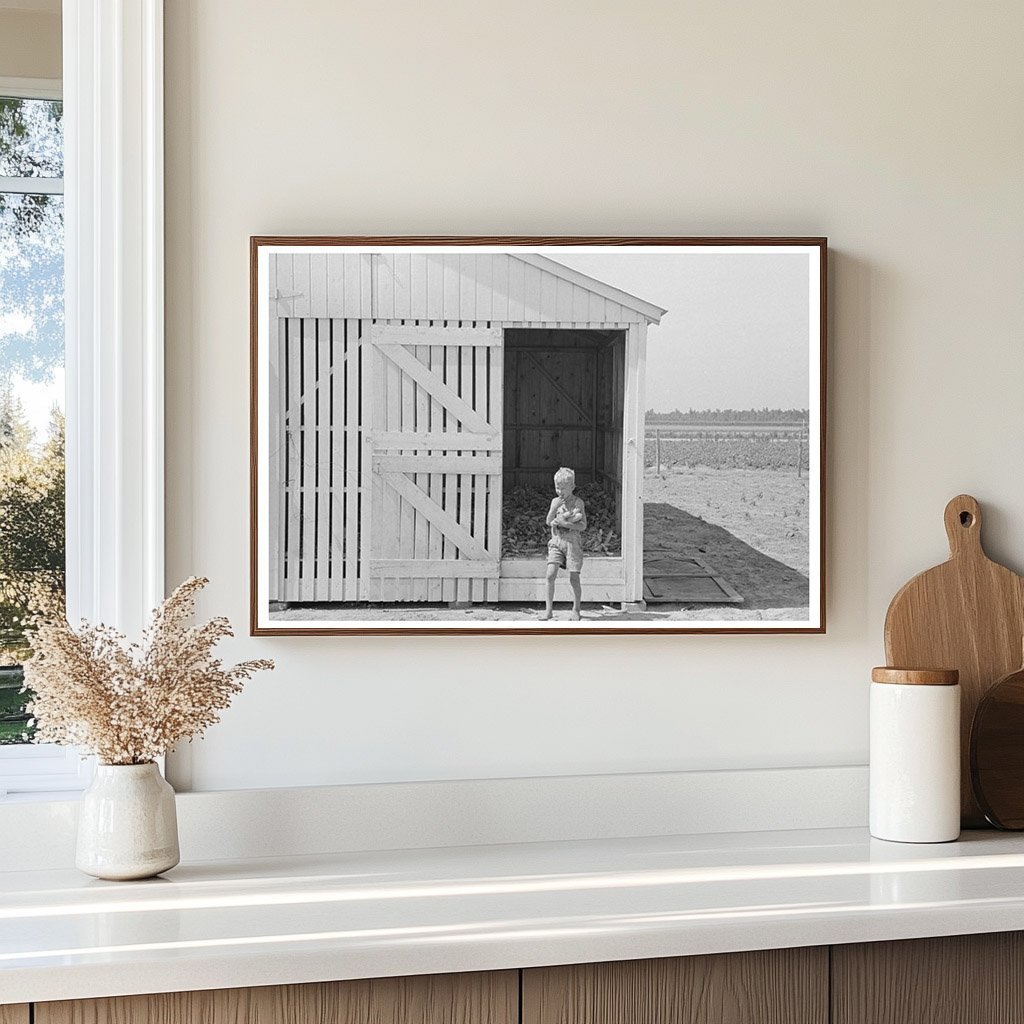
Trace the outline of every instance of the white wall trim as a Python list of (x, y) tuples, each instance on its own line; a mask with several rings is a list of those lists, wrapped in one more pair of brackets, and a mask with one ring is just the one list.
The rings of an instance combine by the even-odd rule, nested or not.
[(50, 744), (20, 744), (0, 747), (0, 800), (12, 793), (52, 794), (51, 799), (63, 799), (69, 791), (80, 791), (89, 783), (94, 772), (91, 759), (82, 757), (77, 750)]
[(0, 76), (0, 96), (33, 99), (61, 100), (63, 93), (63, 88), (61, 79)]
[[(29, 745), (0, 746), (0, 800), (10, 793), (57, 794), (71, 790), (82, 790), (92, 777), (92, 763), (80, 757), (78, 751), (49, 744)], [(0, 77), (0, 95), (25, 99), (55, 100), (62, 97), (62, 82), (54, 79)], [(0, 178), (0, 191), (61, 194), (64, 186), (63, 178)]]
[(163, 117), (162, 0), (63, 0), (67, 264), (66, 277), (68, 612), (71, 621), (84, 617), (113, 625), (137, 637), (149, 612), (163, 597)]
[[(187, 863), (347, 852), (531, 842), (852, 827), (867, 827), (867, 765), (850, 766), (473, 780), (232, 791), (179, 794), (177, 802), (182, 858)], [(71, 867), (73, 861), (78, 802), (0, 803), (0, 871)]]
[[(67, 599), (69, 620), (103, 621), (137, 639), (150, 611), (164, 596), (163, 227), (163, 0), (63, 0), (63, 86), (65, 142), (65, 306), (67, 542)], [(12, 792), (66, 791), (87, 784), (92, 767), (74, 752), (49, 747), (50, 755), (23, 759), (7, 750), (0, 788)], [(10, 95), (42, 96), (39, 79), (2, 79)], [(30, 761), (39, 769), (34, 773), (8, 771)]]

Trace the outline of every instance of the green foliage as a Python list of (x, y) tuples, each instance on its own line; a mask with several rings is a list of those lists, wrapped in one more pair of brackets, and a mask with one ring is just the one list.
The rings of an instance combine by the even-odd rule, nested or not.
[(65, 535), (64, 418), (55, 410), (48, 437), (41, 446), (36, 445), (20, 403), (9, 391), (0, 395), (0, 744), (24, 742), (34, 731), (23, 708), (32, 695), (21, 691), (21, 669), (11, 663), (21, 662), (31, 655), (31, 637), (25, 620), (35, 610), (48, 607), (62, 608), (65, 588)]
[(10, 667), (0, 667), (0, 745), (7, 743), (22, 743), (31, 738), (35, 730), (34, 724), (29, 724), (29, 716), (24, 707), (28, 695), (22, 692), (23, 674), (20, 665)]
[(30, 648), (24, 620), (35, 609), (62, 605), (65, 586), (65, 536), (64, 419), (58, 412), (54, 412), (48, 437), (41, 446), (35, 445), (19, 402), (8, 392), (0, 396), (0, 655), (17, 662), (28, 655)]
[(61, 177), (63, 173), (63, 110), (61, 101), (0, 97), (0, 175), (14, 178), (37, 177)]

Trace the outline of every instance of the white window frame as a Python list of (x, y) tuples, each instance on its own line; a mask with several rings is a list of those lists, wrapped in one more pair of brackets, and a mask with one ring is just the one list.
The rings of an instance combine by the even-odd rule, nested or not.
[[(150, 611), (164, 597), (163, 150), (163, 0), (63, 0), (63, 83), (65, 146), (65, 356), (66, 378), (67, 601), (69, 620), (103, 621), (137, 637)], [(61, 747), (0, 747), (0, 792), (68, 795), (88, 784), (93, 762)]]
[[(0, 745), (0, 799), (8, 793), (51, 793), (81, 789), (91, 776), (92, 765), (74, 750), (50, 744)], [(0, 77), (0, 96), (53, 101), (62, 99), (62, 85), (61, 80)], [(64, 190), (63, 178), (14, 178), (0, 177), (0, 191), (6, 192), (62, 194)]]

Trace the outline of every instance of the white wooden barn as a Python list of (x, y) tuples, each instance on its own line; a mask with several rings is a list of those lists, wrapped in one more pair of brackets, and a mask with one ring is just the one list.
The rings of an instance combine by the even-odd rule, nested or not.
[[(270, 600), (277, 602), (487, 602), (544, 600), (545, 557), (502, 558), (502, 488), (525, 484), (551, 488), (552, 473), (562, 464), (575, 468), (578, 486), (595, 481), (613, 495), (621, 540), (621, 556), (587, 557), (583, 573), (584, 601), (633, 602), (643, 597), (643, 464), (646, 331), (666, 310), (534, 253), (331, 252), (270, 254)], [(560, 573), (557, 600), (570, 599), (567, 578)]]

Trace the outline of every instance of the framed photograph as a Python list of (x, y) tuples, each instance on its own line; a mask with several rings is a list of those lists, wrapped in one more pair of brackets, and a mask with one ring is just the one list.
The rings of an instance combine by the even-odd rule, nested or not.
[(251, 239), (251, 627), (253, 635), (474, 633), (819, 633), (825, 630), (824, 504), (826, 239), (814, 238), (256, 237)]

